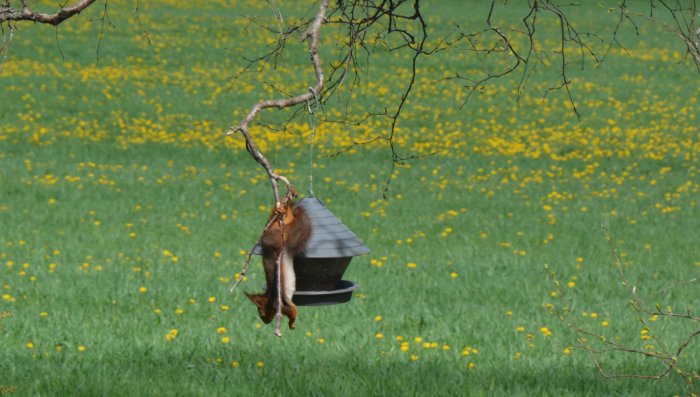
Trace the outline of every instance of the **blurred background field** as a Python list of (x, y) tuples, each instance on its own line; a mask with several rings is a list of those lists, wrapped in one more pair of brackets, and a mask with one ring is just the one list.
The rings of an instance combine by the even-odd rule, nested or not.
[[(366, 145), (353, 145), (385, 134), (391, 121), (377, 116), (357, 125), (321, 122), (353, 114), (395, 106), (405, 85), (410, 60), (377, 44), (363, 79), (352, 95), (330, 99), (314, 118), (298, 116), (284, 133), (270, 128), (291, 115), (269, 112), (252, 132), (270, 161), (304, 193), (309, 187), (311, 130), (314, 126), (313, 192), (371, 248), (371, 254), (354, 259), (345, 277), (362, 286), (347, 305), (300, 309), (297, 329), (276, 338), (241, 292), (259, 290), (265, 277), (257, 260), (239, 291), (229, 296), (228, 289), (265, 222), (273, 204), (265, 172), (246, 153), (241, 136), (224, 136), (256, 100), (306, 90), (312, 77), (303, 43), (292, 42), (276, 68), (269, 64), (239, 76), (250, 59), (274, 44), (275, 34), (258, 26), (274, 23), (274, 14), (265, 2), (142, 2), (138, 23), (132, 2), (110, 0), (106, 22), (99, 19), (105, 9), (96, 6), (58, 28), (20, 25), (0, 74), (0, 313), (0, 386), (14, 387), (16, 395), (520, 395), (671, 395), (688, 393), (682, 382), (672, 376), (658, 382), (602, 379), (588, 353), (577, 349), (577, 336), (556, 317), (565, 307), (582, 327), (643, 351), (674, 350), (698, 324), (668, 318), (646, 319), (659, 339), (648, 338), (630, 305), (601, 225), (608, 227), (627, 275), (647, 303), (680, 312), (698, 309), (700, 300), (694, 280), (700, 269), (700, 218), (698, 210), (700, 136), (697, 119), (700, 78), (670, 34), (651, 24), (619, 33), (625, 49), (614, 47), (600, 66), (572, 60), (569, 71), (579, 121), (564, 90), (546, 93), (558, 80), (556, 57), (537, 68), (518, 102), (518, 76), (495, 80), (470, 98), (456, 81), (437, 81), (451, 70), (474, 71), (487, 67), (458, 47), (419, 62), (418, 84), (398, 124), (396, 146), (402, 155), (434, 155), (392, 166), (390, 150), (382, 139)], [(457, 21), (464, 26), (481, 25), (488, 5), (473, 1), (471, 15), (459, 15), (463, 2), (433, 1), (423, 5), (435, 41)], [(654, 374), (666, 369), (660, 362), (641, 355), (601, 354), (600, 363), (612, 373)], [(325, 59), (333, 59), (341, 31), (330, 26), (322, 32)], [(314, 13), (313, 2), (283, 4), (282, 13), (291, 20)], [(582, 8), (580, 22), (603, 27), (598, 4)], [(679, 359), (697, 372), (700, 350), (692, 344)], [(543, 268), (546, 263), (562, 283), (559, 293)], [(509, 2), (505, 14), (523, 11)]]

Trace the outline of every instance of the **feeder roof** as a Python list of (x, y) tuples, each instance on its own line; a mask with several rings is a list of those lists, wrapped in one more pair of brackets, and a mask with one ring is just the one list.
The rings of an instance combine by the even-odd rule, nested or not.
[[(359, 256), (368, 253), (370, 250), (359, 238), (332, 213), (325, 206), (320, 200), (314, 197), (306, 197), (298, 201), (296, 205), (302, 206), (305, 210), (310, 219), (312, 227), (312, 232), (309, 241), (305, 250), (297, 256), (300, 257), (315, 258), (333, 258)], [(258, 255), (262, 253), (259, 245), (254, 248), (254, 253)]]

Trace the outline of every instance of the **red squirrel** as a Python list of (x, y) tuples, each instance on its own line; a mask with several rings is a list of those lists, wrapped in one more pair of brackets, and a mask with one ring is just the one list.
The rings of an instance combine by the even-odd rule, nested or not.
[(269, 219), (267, 228), (260, 238), (260, 243), (262, 250), (263, 264), (266, 280), (266, 289), (265, 293), (253, 294), (245, 293), (248, 298), (257, 306), (260, 317), (265, 324), (270, 323), (277, 313), (277, 261), (281, 254), (280, 265), (282, 295), (282, 313), (289, 318), (289, 328), (294, 330), (297, 313), (296, 305), (291, 301), (296, 288), (296, 281), (293, 263), (293, 257), (304, 250), (311, 234), (311, 222), (303, 207), (295, 204), (290, 205), (288, 201), (280, 207), (274, 210)]

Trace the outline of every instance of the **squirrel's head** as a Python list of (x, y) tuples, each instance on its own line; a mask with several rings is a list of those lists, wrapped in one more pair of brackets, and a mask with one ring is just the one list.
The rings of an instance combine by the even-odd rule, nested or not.
[(275, 315), (275, 311), (269, 303), (269, 297), (263, 294), (250, 294), (245, 291), (245, 295), (255, 304), (258, 310), (261, 320), (266, 324), (271, 322)]

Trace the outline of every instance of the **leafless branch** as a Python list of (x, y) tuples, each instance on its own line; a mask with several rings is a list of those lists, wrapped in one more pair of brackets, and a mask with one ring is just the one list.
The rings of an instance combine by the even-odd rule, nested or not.
[(15, 27), (10, 21), (6, 22), (8, 33), (5, 29), (4, 23), (0, 22), (0, 30), (2, 34), (2, 44), (0, 47), (0, 52), (2, 55), (2, 61), (0, 64), (0, 74), (4, 68), (5, 63), (11, 47), (14, 36)]
[[(623, 286), (630, 297), (631, 306), (648, 339), (657, 346), (651, 350), (632, 347), (621, 342), (615, 338), (609, 338), (600, 333), (591, 331), (578, 324), (567, 305), (557, 311), (558, 318), (577, 335), (579, 343), (576, 347), (588, 353), (600, 374), (606, 378), (629, 378), (659, 380), (675, 373), (689, 389), (694, 394), (696, 385), (700, 380), (700, 374), (695, 370), (688, 369), (681, 360), (682, 354), (700, 334), (700, 330), (696, 325), (700, 322), (700, 318), (692, 313), (690, 309), (686, 309), (686, 313), (675, 313), (670, 310), (664, 310), (658, 303), (654, 309), (648, 308), (638, 293), (636, 288), (628, 279), (610, 233), (607, 228), (603, 226), (606, 239), (610, 247), (615, 266)], [(607, 353), (616, 353), (637, 355), (660, 361), (666, 367), (657, 374), (626, 373), (620, 374), (610, 372), (604, 369), (599, 357)], [(655, 319), (660, 317), (664, 317), (687, 321), (691, 322), (696, 329), (680, 341), (667, 341), (656, 334), (649, 318)], [(554, 273), (545, 264), (545, 269), (556, 289), (556, 297), (566, 303), (566, 293), (562, 289)], [(687, 282), (676, 283), (671, 287), (694, 282), (695, 278)], [(676, 344), (675, 348), (668, 347), (669, 344)]]
[(319, 53), (319, 38), (321, 25), (325, 19), (329, 0), (323, 0), (320, 4), (318, 12), (301, 39), (309, 41), (310, 56), (316, 78), (315, 84), (307, 92), (288, 98), (269, 99), (256, 103), (250, 110), (239, 124), (229, 129), (226, 135), (232, 135), (240, 131), (246, 142), (246, 148), (251, 155), (266, 171), (272, 185), (275, 206), (279, 208), (280, 204), (278, 181), (283, 181), (288, 187), (292, 186), (286, 178), (274, 172), (269, 162), (257, 148), (249, 131), (250, 125), (262, 110), (270, 108), (284, 108), (291, 107), (313, 100), (324, 88), (324, 78)]
[[(390, 151), (392, 162), (385, 187), (388, 187), (397, 165), (407, 160), (426, 157), (402, 153), (397, 143), (398, 125), (411, 95), (418, 84), (432, 84), (417, 82), (417, 70), (422, 57), (437, 54), (461, 43), (477, 57), (483, 67), (483, 74), (456, 70), (453, 75), (433, 81), (454, 80), (464, 81), (467, 94), (463, 107), (472, 95), (481, 91), (491, 81), (518, 72), (520, 76), (517, 93), (518, 102), (537, 66), (547, 63), (544, 57), (555, 55), (559, 78), (555, 83), (543, 93), (543, 100), (553, 92), (562, 90), (567, 97), (573, 112), (580, 118), (570, 73), (572, 65), (571, 49), (578, 49), (582, 69), (589, 58), (595, 64), (602, 62), (614, 46), (624, 48), (617, 35), (627, 21), (639, 32), (626, 0), (617, 3), (618, 20), (609, 39), (603, 39), (599, 33), (580, 30), (572, 20), (574, 12), (567, 9), (578, 6), (578, 2), (564, 3), (553, 0), (530, 1), (519, 26), (503, 27), (496, 23), (500, 5), (496, 0), (492, 0), (485, 19), (485, 27), (471, 34), (465, 27), (457, 25), (454, 32), (428, 41), (429, 31), (419, 0), (352, 0), (337, 2), (328, 12), (328, 19), (314, 21), (336, 26), (345, 32), (345, 41), (340, 44), (340, 55), (327, 65), (327, 80), (314, 91), (322, 105), (334, 96), (341, 100), (341, 88), (345, 86), (345, 120), (338, 121), (351, 125), (355, 123), (350, 115), (352, 94), (378, 45), (389, 51), (404, 51), (410, 53), (409, 74), (395, 104), (382, 112), (366, 113), (366, 117), (383, 117), (387, 119), (387, 131), (379, 133), (371, 142), (383, 142)], [(255, 105), (239, 125), (230, 129), (228, 133), (247, 130), (260, 111), (268, 107), (283, 107), (294, 106), (309, 100), (310, 93), (280, 99), (263, 101)], [(297, 29), (304, 27), (309, 31), (313, 31), (310, 20), (285, 29), (280, 25), (273, 31), (279, 31), (279, 39), (276, 47), (259, 58), (251, 59), (241, 74), (245, 73), (256, 63), (263, 60), (276, 62), (284, 50), (287, 37)], [(542, 14), (554, 18), (558, 23), (557, 48), (548, 53), (539, 48), (541, 41), (537, 38)], [(677, 19), (679, 26), (696, 26), (685, 14)], [(355, 141), (350, 147), (337, 151), (336, 156), (359, 145)], [(604, 45), (604, 49), (599, 55), (594, 45)], [(491, 59), (497, 60), (497, 67), (488, 66)], [(296, 117), (303, 110), (300, 106), (290, 119)], [(362, 53), (366, 54), (367, 59), (363, 64)], [(667, 6), (677, 13), (679, 8)], [(314, 63), (315, 69), (322, 65)]]
[(20, 9), (11, 8), (9, 1), (6, 1), (0, 8), (0, 23), (7, 21), (29, 21), (53, 25), (57, 25), (70, 18), (80, 13), (95, 2), (95, 0), (79, 0), (70, 5), (60, 7), (58, 11), (52, 14), (37, 12), (33, 11), (29, 5), (27, 0), (22, 0)]
[(148, 45), (151, 45), (150, 33), (146, 30), (141, 20), (140, 8), (140, 4), (139, 0), (136, 0), (135, 3), (135, 9), (134, 9), (138, 25), (142, 32), (142, 37), (147, 41)]
[(104, 5), (103, 11), (100, 18), (98, 19), (100, 22), (100, 27), (99, 38), (96, 51), (96, 63), (99, 63), (99, 59), (101, 46), (104, 36), (105, 24), (106, 22), (109, 26), (113, 26), (109, 19), (108, 10), (108, 0), (105, 0)]
[[(623, 10), (627, 15), (641, 17), (645, 18), (655, 23), (665, 27), (676, 34), (686, 46), (686, 54), (690, 56), (699, 73), (700, 71), (700, 27), (698, 21), (700, 17), (695, 0), (684, 2), (677, 0), (670, 2), (666, 0), (651, 1), (652, 8), (648, 15), (640, 13), (634, 13), (627, 9)], [(670, 24), (653, 15), (654, 3), (662, 4), (661, 6), (668, 14), (674, 23)]]

